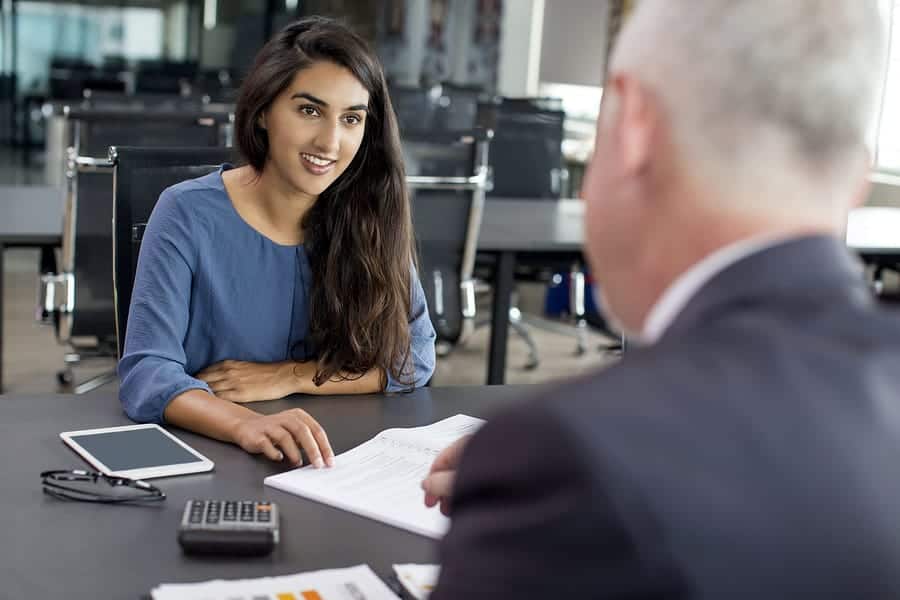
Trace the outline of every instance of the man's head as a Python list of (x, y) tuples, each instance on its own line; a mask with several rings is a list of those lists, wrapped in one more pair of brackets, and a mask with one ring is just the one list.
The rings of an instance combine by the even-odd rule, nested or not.
[(641, 0), (622, 32), (611, 61), (599, 122), (595, 153), (585, 182), (587, 249), (608, 309), (628, 331), (639, 331), (649, 308), (674, 278), (713, 250), (739, 239), (760, 235), (783, 236), (841, 230), (850, 205), (864, 197), (868, 158), (865, 143), (881, 75), (884, 29), (876, 0)]

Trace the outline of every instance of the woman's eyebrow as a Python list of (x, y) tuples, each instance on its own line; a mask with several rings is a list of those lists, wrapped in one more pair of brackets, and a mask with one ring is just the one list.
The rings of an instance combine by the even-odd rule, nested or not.
[[(318, 98), (315, 96), (306, 92), (297, 92), (291, 98), (291, 100), (298, 99), (306, 99), (313, 103), (323, 107), (327, 107), (330, 105), (323, 100)], [(367, 111), (367, 105), (363, 104), (358, 104), (346, 108), (345, 110), (354, 111)]]

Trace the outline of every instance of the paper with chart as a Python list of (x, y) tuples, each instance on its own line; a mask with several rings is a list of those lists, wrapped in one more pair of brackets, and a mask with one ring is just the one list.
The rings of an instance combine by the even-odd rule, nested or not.
[(449, 520), (436, 509), (430, 509), (425, 506), (421, 483), (438, 453), (461, 437), (473, 433), (485, 422), (481, 419), (459, 414), (424, 427), (390, 429), (380, 433), (372, 439), (336, 457), (333, 468), (315, 469), (308, 466), (268, 477), (263, 481), (266, 485), (349, 511), (433, 538), (441, 538), (449, 527)]
[(435, 564), (393, 564), (393, 570), (396, 577), (406, 591), (409, 596), (416, 600), (427, 600), (436, 586), (440, 571), (440, 566)]
[(184, 584), (162, 584), (152, 590), (152, 600), (270, 600), (397, 600), (397, 596), (384, 584), (366, 564), (353, 567), (318, 571), (285, 576), (235, 580), (217, 580), (200, 583)]

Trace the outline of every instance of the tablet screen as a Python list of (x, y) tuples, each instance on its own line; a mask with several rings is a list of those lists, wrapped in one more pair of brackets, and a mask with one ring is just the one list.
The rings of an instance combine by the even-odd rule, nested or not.
[(202, 462), (201, 460), (155, 428), (110, 431), (92, 434), (72, 435), (72, 439), (100, 461), (111, 471), (124, 471), (152, 467)]

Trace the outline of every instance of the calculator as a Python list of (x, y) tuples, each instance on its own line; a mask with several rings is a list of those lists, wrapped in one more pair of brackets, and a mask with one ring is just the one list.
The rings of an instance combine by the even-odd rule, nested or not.
[(186, 554), (245, 556), (259, 556), (269, 554), (279, 542), (279, 515), (277, 505), (269, 501), (233, 500), (201, 500), (193, 499), (186, 502), (178, 533), (178, 542)]

